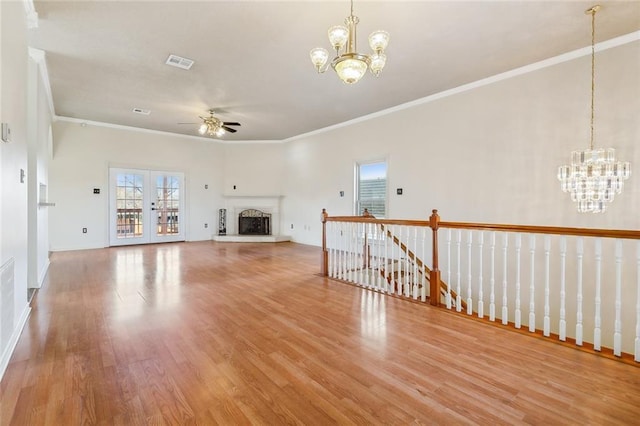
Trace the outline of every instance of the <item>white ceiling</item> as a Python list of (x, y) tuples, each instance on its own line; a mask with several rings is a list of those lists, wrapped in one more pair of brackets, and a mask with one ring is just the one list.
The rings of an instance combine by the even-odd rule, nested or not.
[[(29, 32), (31, 46), (45, 51), (56, 115), (65, 117), (197, 136), (197, 125), (177, 125), (181, 122), (194, 122), (213, 107), (224, 121), (238, 121), (243, 125), (235, 135), (225, 134), (224, 140), (280, 140), (324, 128), (590, 45), (590, 17), (584, 13), (595, 1), (354, 1), (354, 14), (360, 18), (358, 51), (369, 54), (367, 35), (380, 28), (391, 33), (387, 65), (379, 79), (368, 74), (355, 86), (341, 83), (333, 71), (317, 75), (307, 55), (311, 47), (330, 47), (325, 33), (329, 26), (340, 24), (349, 13), (349, 1), (232, 1), (158, 1), (34, 1), (40, 24)], [(603, 7), (596, 17), (597, 42), (640, 30), (640, 1), (600, 1)], [(190, 72), (164, 65), (169, 53), (196, 60)], [(132, 113), (132, 108), (151, 109), (149, 117)]]

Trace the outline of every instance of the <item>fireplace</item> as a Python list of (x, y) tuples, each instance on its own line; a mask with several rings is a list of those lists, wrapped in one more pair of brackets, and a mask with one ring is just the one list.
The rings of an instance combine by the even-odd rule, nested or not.
[(241, 235), (271, 235), (271, 214), (255, 209), (247, 209), (240, 212), (238, 226), (238, 233)]

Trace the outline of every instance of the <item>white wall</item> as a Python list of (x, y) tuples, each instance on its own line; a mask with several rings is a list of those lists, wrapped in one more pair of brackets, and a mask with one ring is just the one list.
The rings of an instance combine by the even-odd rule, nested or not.
[(44, 80), (46, 73), (46, 66), (44, 60), (44, 52), (40, 51), (30, 50), (29, 61), (27, 111), (28, 131), (27, 135), (28, 143), (28, 263), (28, 286), (34, 288), (40, 288), (49, 266), (49, 240), (48, 207), (39, 206), (41, 184), (48, 186), (48, 171), (50, 158), (51, 128), (53, 113), (50, 108), (47, 92), (48, 79)]
[[(295, 225), (290, 233), (296, 242), (320, 245), (320, 211), (324, 206), (331, 215), (353, 214), (353, 168), (356, 161), (385, 158), (388, 162), (389, 218), (427, 219), (433, 208), (439, 209), (441, 220), (625, 229), (640, 229), (640, 172), (635, 172), (622, 193), (604, 214), (578, 214), (567, 194), (561, 192), (556, 175), (557, 167), (570, 161), (571, 150), (586, 149), (589, 145), (590, 57), (583, 57), (346, 127), (286, 143), (284, 188), (283, 223)], [(629, 161), (637, 170), (640, 166), (640, 41), (597, 53), (596, 106), (596, 147), (615, 147), (619, 157)], [(395, 189), (402, 187), (405, 194), (396, 196)], [(339, 198), (339, 190), (345, 190), (345, 197)]]
[(277, 196), (282, 195), (282, 182), (284, 171), (284, 145), (279, 143), (227, 143), (223, 145), (225, 150), (224, 183), (224, 195), (229, 196)]
[[(211, 141), (165, 134), (106, 127), (89, 124), (84, 127), (78, 122), (59, 121), (54, 124), (54, 137), (53, 158), (50, 168), (50, 182), (49, 199), (57, 205), (49, 210), (50, 224), (50, 242), (52, 250), (67, 250), (105, 247), (109, 245), (108, 208), (108, 172), (110, 167), (115, 167), (184, 172), (185, 176), (187, 215), (186, 220), (186, 239), (190, 241), (210, 239), (212, 234), (217, 228), (217, 210), (221, 203), (224, 167), (224, 152), (222, 145)], [(94, 196), (92, 188), (101, 188), (101, 193)], [(81, 228), (87, 228), (88, 232), (84, 235)]]
[(14, 286), (1, 286), (0, 293), (0, 379), (5, 370), (12, 352), (29, 312), (27, 300), (27, 182), (20, 183), (20, 170), (27, 172), (27, 126), (26, 101), (28, 68), (27, 56), (26, 21), (22, 2), (0, 2), (0, 35), (1, 50), (0, 67), (1, 71), (0, 88), (1, 110), (0, 121), (10, 123), (13, 141), (9, 143), (0, 143), (0, 219), (0, 266), (13, 259), (15, 263)]

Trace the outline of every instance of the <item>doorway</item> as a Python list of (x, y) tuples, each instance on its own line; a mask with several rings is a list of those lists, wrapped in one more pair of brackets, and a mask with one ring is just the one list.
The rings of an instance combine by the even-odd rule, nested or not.
[(185, 231), (184, 174), (179, 172), (170, 172), (134, 169), (111, 168), (109, 173), (110, 191), (110, 225), (109, 229), (111, 246), (181, 241), (185, 241)]

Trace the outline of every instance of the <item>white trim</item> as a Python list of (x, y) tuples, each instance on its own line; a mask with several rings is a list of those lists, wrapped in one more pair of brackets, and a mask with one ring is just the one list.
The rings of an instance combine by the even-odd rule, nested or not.
[(50, 260), (47, 258), (45, 263), (41, 269), (38, 276), (38, 288), (41, 288), (50, 265)]
[(250, 140), (228, 141), (202, 136), (191, 135), (148, 129), (102, 122), (61, 116), (56, 116), (55, 119), (61, 121), (73, 123), (91, 125), (116, 129), (121, 130), (135, 131), (143, 133), (148, 133), (160, 135), (175, 136), (183, 137), (189, 139), (219, 143), (228, 143), (232, 144), (245, 143), (282, 143), (282, 140)]
[(24, 309), (18, 322), (17, 327), (14, 328), (12, 335), (5, 350), (0, 359), (0, 382), (9, 364), (9, 362), (17, 344), (20, 336), (23, 330), (30, 313), (31, 309), (29, 305), (27, 304)]
[(38, 28), (39, 22), (38, 14), (35, 9), (35, 4), (34, 6), (33, 0), (23, 0), (23, 4), (25, 9), (26, 17), (27, 28), (29, 29)]
[[(579, 58), (591, 54), (591, 45), (547, 59), (466, 84), (415, 100), (347, 121), (288, 138), (283, 140), (283, 142), (289, 142), (308, 137), (324, 133), (341, 128), (373, 119), (410, 108), (428, 103), (454, 95), (512, 78)], [(595, 45), (595, 52), (603, 51), (636, 41), (640, 40), (640, 31), (636, 31), (625, 35), (601, 42)]]
[(47, 99), (48, 104), (51, 116), (51, 118), (55, 118), (55, 109), (52, 94), (51, 87), (46, 60), (46, 54), (43, 50), (30, 47), (28, 49), (29, 55), (34, 61), (38, 65), (38, 69), (41, 77)]

